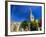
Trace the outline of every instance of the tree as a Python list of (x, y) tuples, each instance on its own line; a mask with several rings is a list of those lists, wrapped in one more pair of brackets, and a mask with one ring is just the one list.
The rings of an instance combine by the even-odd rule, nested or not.
[(30, 29), (31, 31), (35, 31), (39, 29), (38, 28), (37, 22), (33, 21), (31, 22), (30, 23)]
[(24, 31), (27, 25), (28, 28), (28, 22), (27, 21), (23, 21), (21, 24), (21, 27), (24, 28)]

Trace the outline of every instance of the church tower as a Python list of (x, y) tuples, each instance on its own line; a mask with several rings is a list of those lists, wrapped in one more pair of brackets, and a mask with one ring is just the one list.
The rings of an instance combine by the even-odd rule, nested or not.
[(30, 8), (30, 21), (34, 21), (34, 17), (32, 13), (32, 10)]

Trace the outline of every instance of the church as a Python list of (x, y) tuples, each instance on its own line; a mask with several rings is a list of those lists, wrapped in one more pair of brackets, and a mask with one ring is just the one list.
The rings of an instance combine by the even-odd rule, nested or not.
[[(31, 31), (31, 29), (34, 29), (32, 30), (33, 31), (33, 30), (36, 30), (37, 27), (35, 27), (32, 25), (33, 23), (32, 24), (28, 23), (28, 25), (23, 24), (23, 26), (21, 27), (21, 24), (22, 22), (12, 22), (12, 25), (14, 28), (13, 27), (11, 31), (15, 31), (18, 32), (18, 31)], [(30, 22), (33, 22), (35, 20), (34, 15), (32, 14), (32, 10), (30, 9), (30, 17), (29, 17), (30, 19), (29, 19)], [(25, 25), (25, 30), (24, 30), (24, 28), (22, 28)], [(38, 22), (38, 20), (36, 19), (36, 22)], [(24, 21), (23, 21), (24, 22)], [(14, 26), (13, 25), (14, 25)], [(20, 29), (20, 30), (19, 30)]]

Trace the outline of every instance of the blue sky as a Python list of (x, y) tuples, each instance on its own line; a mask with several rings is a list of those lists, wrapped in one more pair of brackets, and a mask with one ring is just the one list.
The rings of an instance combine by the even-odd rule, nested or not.
[(34, 14), (35, 19), (40, 19), (41, 17), (42, 12), (41, 11), (42, 7), (40, 6), (32, 6), (20, 5), (11, 5), (11, 20), (14, 21), (20, 21), (29, 20), (30, 12), (30, 8), (32, 11), (33, 16)]

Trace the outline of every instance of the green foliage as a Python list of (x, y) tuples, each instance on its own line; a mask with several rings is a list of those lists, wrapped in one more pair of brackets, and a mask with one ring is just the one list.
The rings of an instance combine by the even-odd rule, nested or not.
[(26, 26), (28, 26), (28, 22), (27, 21), (23, 21), (21, 24), (21, 27), (25, 29)]
[(38, 23), (35, 21), (30, 21), (26, 22), (28, 21), (24, 21), (21, 23), (21, 27), (25, 29), (27, 25), (27, 27), (29, 27), (29, 23), (30, 23), (30, 27), (34, 26), (34, 28), (35, 26), (37, 30), (38, 28)]
[(29, 25), (37, 26), (37, 22), (33, 21), (29, 23), (31, 24)]

